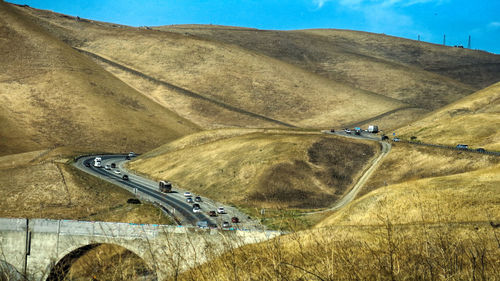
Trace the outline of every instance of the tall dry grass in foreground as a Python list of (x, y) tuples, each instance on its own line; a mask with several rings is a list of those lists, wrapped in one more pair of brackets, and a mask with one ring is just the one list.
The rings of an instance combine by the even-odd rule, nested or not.
[(334, 227), (305, 232), (300, 232), (281, 237), (264, 243), (237, 248), (210, 262), (186, 272), (172, 280), (348, 280), (500, 280), (500, 230), (485, 224), (481, 225), (425, 224), (400, 226), (394, 225), (386, 219), (381, 227)]
[[(393, 225), (389, 219), (380, 217), (382, 224), (374, 226), (337, 226), (293, 233), (270, 240), (266, 242), (238, 247), (231, 235), (220, 236), (220, 245), (216, 246), (209, 242), (203, 247), (197, 247), (194, 242), (189, 246), (178, 247), (175, 241), (167, 240), (166, 250), (153, 266), (157, 270), (168, 271), (170, 276), (168, 280), (363, 280), (500, 280), (500, 229), (496, 223), (438, 223), (428, 224), (424, 222), (406, 225)], [(135, 255), (122, 248), (117, 250), (112, 246), (104, 245), (93, 249), (79, 259), (65, 266), (72, 267), (58, 278), (54, 275), (54, 280), (155, 280), (155, 274)], [(0, 267), (0, 280), (14, 280), (4, 268)], [(199, 263), (206, 259), (208, 262), (186, 270), (195, 261)]]

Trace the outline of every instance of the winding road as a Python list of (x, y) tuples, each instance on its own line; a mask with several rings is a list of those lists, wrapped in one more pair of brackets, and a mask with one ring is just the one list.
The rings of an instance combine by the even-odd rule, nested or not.
[(347, 194), (346, 194), (332, 206), (324, 210), (312, 212), (307, 213), (312, 214), (333, 211), (337, 210), (343, 207), (354, 199), (366, 182), (370, 177), (376, 169), (383, 158), (389, 153), (391, 149), (391, 145), (389, 142), (381, 141), (379, 136), (364, 132), (360, 133), (362, 135), (348, 134), (342, 131), (332, 133), (328, 131), (323, 131), (323, 133), (332, 134), (341, 136), (349, 138), (362, 139), (374, 141), (378, 141), (381, 145), (382, 149), (380, 154), (372, 161), (369, 167), (365, 169), (365, 170), (358, 180)]
[[(193, 213), (193, 208), (191, 204), (186, 202), (186, 198), (184, 195), (185, 190), (174, 187), (172, 193), (163, 193), (159, 191), (157, 182), (151, 180), (134, 174), (127, 170), (123, 165), (129, 160), (126, 160), (126, 155), (101, 155), (103, 167), (108, 164), (115, 163), (116, 167), (107, 171), (105, 168), (98, 168), (93, 166), (94, 160), (96, 156), (86, 156), (78, 158), (73, 165), (79, 169), (85, 172), (123, 188), (139, 197), (160, 205), (176, 218), (180, 225), (195, 225), (200, 221), (206, 221), (220, 227), (223, 222), (231, 222), (231, 217), (235, 216), (240, 219), (240, 223), (232, 225), (229, 229), (233, 228), (244, 229), (262, 229), (262, 226), (257, 222), (249, 218), (244, 214), (235, 208), (206, 198), (202, 198), (202, 202), (196, 202), (200, 204), (202, 211), (197, 213)], [(215, 210), (221, 206), (225, 208), (227, 214), (220, 214), (216, 217), (211, 217), (207, 215), (208, 211)], [(129, 175), (129, 180), (123, 180), (122, 175)], [(120, 170), (120, 175), (114, 172)], [(193, 194), (193, 198), (197, 195)]]

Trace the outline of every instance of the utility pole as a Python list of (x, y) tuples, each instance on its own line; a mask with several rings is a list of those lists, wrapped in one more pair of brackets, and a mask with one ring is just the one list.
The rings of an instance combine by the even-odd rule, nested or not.
[(418, 41), (420, 41), (420, 35), (418, 35)]
[(443, 44), (445, 47), (446, 43), (446, 36), (444, 33), (443, 40)]
[(471, 35), (469, 35), (467, 48), (470, 49), (471, 49)]

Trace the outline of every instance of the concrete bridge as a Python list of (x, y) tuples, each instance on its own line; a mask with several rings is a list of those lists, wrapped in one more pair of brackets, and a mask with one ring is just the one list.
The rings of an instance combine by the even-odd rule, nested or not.
[(72, 263), (81, 256), (98, 245), (107, 244), (113, 244), (126, 248), (144, 260), (150, 271), (155, 273), (158, 280), (163, 280), (175, 271), (182, 271), (204, 262), (209, 258), (220, 254), (229, 249), (251, 243), (263, 241), (279, 235), (279, 232), (265, 231), (229, 231), (213, 229), (200, 229), (192, 227), (184, 227), (161, 225), (142, 225), (123, 223), (91, 222), (64, 220), (32, 219), (20, 219), (0, 218), (0, 272), (7, 272), (12, 276), (24, 276), (29, 280), (55, 280), (67, 274)]

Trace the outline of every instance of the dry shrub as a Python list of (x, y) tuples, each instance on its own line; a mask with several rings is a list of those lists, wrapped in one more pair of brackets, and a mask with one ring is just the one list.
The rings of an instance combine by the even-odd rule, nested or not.
[(182, 274), (177, 280), (392, 280), (497, 280), (500, 275), (500, 245), (497, 238), (500, 233), (487, 224), (467, 225), (438, 224), (392, 225), (389, 220), (383, 220), (383, 225), (375, 227), (336, 227), (292, 234), (257, 245), (252, 245), (232, 250), (219, 258)]

